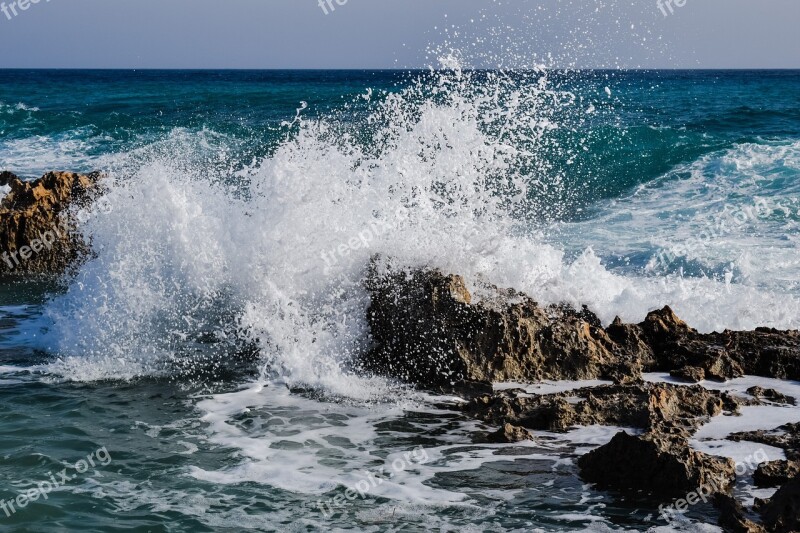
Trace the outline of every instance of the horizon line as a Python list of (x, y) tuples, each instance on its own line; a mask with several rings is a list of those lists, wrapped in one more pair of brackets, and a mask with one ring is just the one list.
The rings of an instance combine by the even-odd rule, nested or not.
[[(239, 71), (248, 72), (287, 71), (328, 71), (335, 72), (350, 71), (375, 72), (379, 71), (390, 72), (429, 71), (429, 67), (393, 68), (346, 67), (319, 67), (299, 68), (287, 67), (246, 68), (228, 67), (147, 67), (143, 68), (135, 67), (0, 67), (0, 71), (18, 71), (22, 70), (33, 71), (59, 70), (64, 71), (192, 71), (196, 72), (211, 71)], [(608, 67), (546, 67), (545, 70), (577, 71), (610, 71), (622, 72), (665, 71), (800, 71), (800, 66), (796, 67), (690, 67), (642, 67), (630, 68)], [(497, 70), (515, 71), (536, 70), (536, 67), (505, 68), (496, 67), (472, 67), (461, 69), (466, 71)], [(434, 71), (453, 70), (438, 68)]]

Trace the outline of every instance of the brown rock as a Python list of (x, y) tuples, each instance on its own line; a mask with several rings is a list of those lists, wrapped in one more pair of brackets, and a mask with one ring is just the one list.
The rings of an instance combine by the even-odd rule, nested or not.
[(776, 460), (778, 461), (770, 461), (759, 465), (753, 475), (754, 481), (757, 486), (764, 487), (773, 487), (781, 485), (800, 475), (800, 462), (796, 461)]
[(521, 427), (506, 423), (496, 432), (489, 434), (486, 441), (493, 443), (514, 443), (529, 440), (534, 440), (533, 434)]
[(67, 172), (51, 172), (32, 182), (23, 181), (9, 172), (1, 172), (0, 185), (9, 185), (12, 191), (0, 202), (0, 274), (59, 274), (87, 252), (85, 244), (73, 234), (75, 225), (67, 210), (68, 205), (83, 201), (89, 201), (89, 191), (95, 188), (98, 175), (83, 175)]
[(734, 441), (747, 441), (760, 443), (779, 448), (783, 450), (787, 458), (792, 461), (800, 461), (800, 423), (790, 423), (768, 431), (762, 430), (747, 432), (740, 432), (731, 434), (727, 438)]
[(680, 436), (658, 434), (652, 432), (638, 437), (621, 431), (607, 444), (581, 457), (578, 462), (582, 478), (601, 487), (627, 492), (645, 492), (659, 497), (678, 498), (703, 486), (708, 494), (725, 491), (735, 478), (734, 464), (732, 460), (715, 457), (691, 449), (686, 439)]
[(496, 297), (475, 303), (461, 276), (447, 276), (437, 271), (395, 271), (389, 263), (374, 260), (366, 284), (373, 299), (368, 311), (368, 319), (375, 345), (363, 360), (363, 367), (371, 371), (427, 386), (452, 386), (465, 379), (480, 381), (536, 381), (546, 379), (595, 379), (603, 375), (605, 366), (618, 360), (608, 349), (614, 344), (597, 324), (597, 319), (586, 310), (579, 312), (563, 306), (542, 307), (524, 295), (491, 287), (486, 289)]
[(670, 384), (648, 384), (611, 385), (583, 388), (568, 392), (539, 396), (520, 395), (519, 391), (509, 390), (477, 397), (466, 404), (462, 409), (470, 415), (488, 422), (499, 424), (507, 421), (533, 430), (565, 431), (575, 426), (606, 425), (632, 427), (647, 429), (670, 427), (671, 432), (689, 434), (701, 423), (725, 410), (736, 411), (738, 407), (735, 399), (727, 394), (708, 390), (698, 386), (678, 386)]
[(790, 405), (796, 405), (796, 401), (793, 397), (785, 395), (773, 389), (765, 389), (759, 386), (755, 386), (748, 388), (746, 392), (758, 399), (765, 399), (772, 402)]
[(686, 366), (680, 369), (671, 371), (669, 376), (685, 381), (693, 383), (698, 383), (705, 380), (705, 372), (702, 368), (690, 366)]
[(744, 509), (741, 504), (728, 494), (717, 493), (714, 498), (714, 505), (720, 511), (719, 525), (726, 531), (732, 533), (765, 533), (765, 529), (761, 525), (757, 524), (746, 517)]
[(451, 388), (466, 380), (479, 382), (561, 380), (609, 378), (620, 385), (641, 382), (641, 371), (674, 371), (676, 375), (692, 380), (705, 379), (727, 380), (747, 374), (800, 380), (800, 332), (762, 329), (748, 332), (699, 333), (684, 322), (668, 307), (651, 312), (641, 324), (625, 324), (617, 318), (606, 330), (602, 328), (597, 317), (584, 307), (579, 311), (563, 305), (541, 306), (524, 294), (487, 285), (481, 287), (482, 299), (474, 299), (463, 278), (434, 270), (398, 268), (389, 260), (377, 256), (371, 263), (365, 284), (371, 296), (368, 319), (374, 343), (361, 362), (363, 369), (428, 387)]
[(765, 526), (770, 532), (783, 533), (792, 533), (800, 531), (800, 477), (795, 477), (781, 487), (763, 507), (761, 511)]

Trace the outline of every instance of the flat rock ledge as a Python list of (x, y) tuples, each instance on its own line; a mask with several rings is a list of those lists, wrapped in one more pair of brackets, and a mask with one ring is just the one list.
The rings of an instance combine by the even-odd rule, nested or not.
[(10, 172), (0, 172), (0, 186), (9, 187), (11, 191), (0, 201), (0, 275), (56, 275), (64, 272), (88, 252), (88, 248), (75, 234), (76, 224), (68, 209), (72, 205), (91, 201), (91, 192), (97, 190), (98, 173), (86, 175), (69, 172), (50, 172), (35, 181), (24, 181)]
[[(734, 416), (741, 405), (796, 404), (796, 400), (770, 389), (750, 388), (748, 399), (691, 384), (706, 380), (724, 381), (745, 375), (800, 380), (800, 332), (760, 328), (753, 331), (727, 331), (703, 334), (686, 324), (668, 306), (652, 312), (639, 324), (628, 324), (617, 318), (606, 328), (588, 308), (576, 309), (567, 305), (541, 305), (523, 293), (482, 283), (474, 295), (462, 277), (431, 269), (405, 269), (382, 257), (373, 258), (364, 281), (371, 299), (367, 317), (373, 341), (360, 363), (365, 370), (432, 390), (459, 394), (467, 399), (461, 408), (464, 413), (501, 429), (483, 436), (486, 442), (514, 443), (537, 438), (530, 431), (566, 431), (577, 426), (598, 425), (629, 427), (642, 431), (636, 435), (621, 430), (610, 442), (578, 458), (580, 477), (606, 490), (658, 498), (668, 504), (689, 494), (702, 494), (719, 509), (719, 523), (726, 531), (779, 532), (799, 531), (798, 427), (789, 425), (772, 431), (738, 435), (738, 439), (753, 440), (785, 449), (788, 461), (762, 464), (753, 476), (761, 486), (782, 486), (771, 500), (758, 502), (763, 524), (753, 522), (754, 510), (745, 510), (729, 493), (737, 475), (733, 461), (692, 450), (689, 440), (701, 423), (724, 413)], [(492, 382), (536, 383), (545, 380), (590, 380), (609, 379), (614, 383), (551, 394), (531, 394), (521, 389), (493, 390)], [(687, 384), (644, 383), (642, 372), (666, 372)]]

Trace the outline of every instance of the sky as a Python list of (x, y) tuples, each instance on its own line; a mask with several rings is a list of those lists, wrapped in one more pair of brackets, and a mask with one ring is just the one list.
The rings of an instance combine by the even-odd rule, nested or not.
[(796, 0), (37, 0), (0, 0), (0, 64), (0, 68), (367, 68), (414, 68), (434, 66), (442, 51), (455, 50), (472, 66), (528, 65), (532, 63), (566, 67), (601, 68), (800, 68), (800, 1)]

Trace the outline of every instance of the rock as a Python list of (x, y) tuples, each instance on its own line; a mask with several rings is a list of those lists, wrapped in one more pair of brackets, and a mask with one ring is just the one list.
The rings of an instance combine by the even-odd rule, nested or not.
[(487, 436), (487, 441), (491, 443), (515, 443), (534, 439), (533, 435), (525, 429), (521, 427), (506, 423), (496, 432), (492, 433)]
[(622, 431), (614, 436), (609, 443), (596, 449), (581, 457), (578, 462), (582, 478), (601, 487), (626, 492), (647, 493), (660, 498), (680, 498), (703, 487), (707, 495), (725, 491), (735, 478), (734, 464), (733, 460), (716, 457), (692, 450), (684, 437), (651, 432), (641, 436), (634, 436)]
[(429, 387), (452, 386), (464, 380), (495, 382), (502, 381), (576, 380), (595, 379), (604, 375), (606, 366), (618, 360), (608, 349), (614, 344), (597, 324), (597, 319), (586, 310), (580, 312), (561, 306), (541, 307), (525, 295), (493, 288), (488, 289), (493, 296), (474, 303), (463, 278), (430, 270), (396, 271), (387, 263), (374, 259), (366, 283), (371, 295), (368, 320), (375, 345), (361, 363), (366, 370)]
[(775, 460), (760, 464), (755, 471), (753, 477), (755, 484), (761, 487), (773, 487), (781, 485), (800, 474), (800, 461)]
[(670, 371), (670, 376), (685, 381), (693, 383), (698, 383), (705, 380), (705, 372), (702, 368), (691, 366), (686, 366), (679, 369)]
[(374, 257), (364, 283), (372, 298), (367, 316), (374, 343), (360, 362), (363, 369), (430, 388), (452, 388), (464, 381), (476, 382), (611, 379), (620, 385), (641, 382), (642, 371), (674, 371), (674, 375), (693, 381), (704, 379), (726, 380), (747, 374), (788, 379), (800, 379), (800, 332), (763, 329), (747, 332), (699, 333), (684, 322), (668, 307), (651, 312), (641, 324), (625, 324), (618, 318), (604, 330), (595, 314), (584, 307), (579, 311), (564, 305), (542, 306), (524, 294), (484, 284), (480, 286), (481, 299), (474, 298), (462, 277), (430, 269), (402, 269), (383, 257)]
[(27, 274), (60, 274), (88, 251), (83, 242), (74, 235), (75, 225), (67, 210), (68, 205), (90, 200), (89, 191), (95, 188), (99, 174), (83, 175), (67, 172), (51, 172), (32, 182), (23, 181), (10, 172), (1, 172), (0, 185), (8, 185), (11, 189), (0, 204), (0, 273), (16, 275)]
[(800, 423), (790, 423), (768, 431), (761, 430), (748, 432), (740, 432), (731, 434), (727, 438), (733, 441), (744, 441), (755, 442), (779, 448), (783, 450), (787, 458), (791, 461), (800, 461)]
[(796, 476), (780, 488), (767, 503), (762, 506), (761, 512), (765, 526), (769, 532), (784, 533), (795, 532), (800, 531), (800, 477)]
[(790, 405), (796, 405), (796, 401), (793, 397), (785, 395), (773, 389), (765, 389), (759, 386), (754, 386), (747, 389), (747, 393), (758, 399), (765, 399), (772, 402)]
[(761, 525), (757, 524), (746, 517), (744, 509), (741, 504), (728, 494), (716, 493), (713, 500), (715, 507), (720, 511), (719, 525), (726, 531), (732, 533), (765, 533), (765, 529)]
[(701, 423), (725, 410), (734, 411), (738, 409), (737, 400), (726, 393), (708, 390), (698, 386), (678, 386), (670, 384), (643, 383), (628, 385), (607, 385), (577, 389), (573, 391), (540, 396), (519, 395), (517, 391), (509, 390), (477, 397), (465, 404), (462, 409), (470, 415), (485, 421), (498, 424), (508, 421), (533, 430), (565, 431), (575, 426), (608, 425), (651, 429), (667, 425), (677, 432), (690, 433)]

